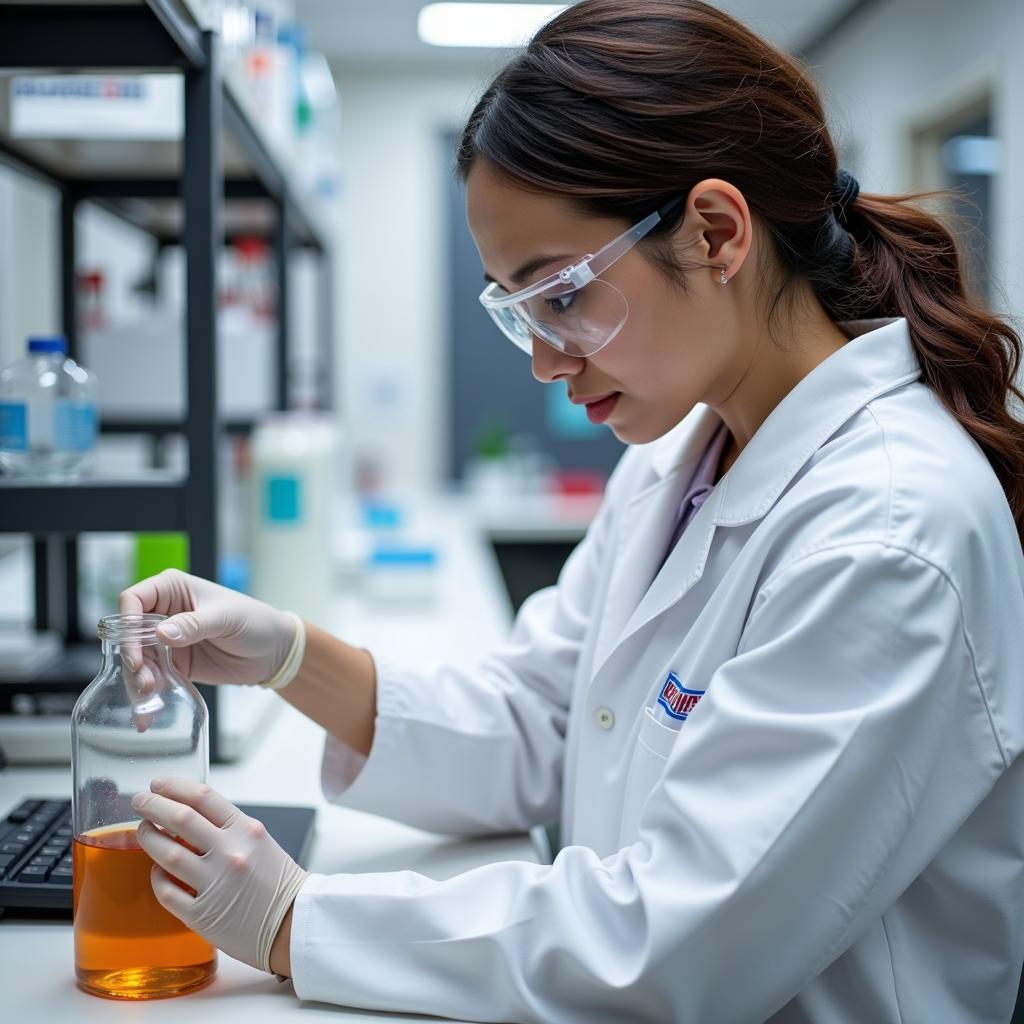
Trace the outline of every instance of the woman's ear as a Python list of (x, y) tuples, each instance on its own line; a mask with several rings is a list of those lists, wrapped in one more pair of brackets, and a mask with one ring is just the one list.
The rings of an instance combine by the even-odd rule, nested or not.
[(687, 238), (695, 238), (701, 254), (710, 267), (726, 267), (726, 275), (731, 278), (740, 269), (750, 249), (753, 236), (751, 214), (742, 193), (729, 182), (713, 178), (701, 181), (692, 188), (687, 200), (682, 228)]

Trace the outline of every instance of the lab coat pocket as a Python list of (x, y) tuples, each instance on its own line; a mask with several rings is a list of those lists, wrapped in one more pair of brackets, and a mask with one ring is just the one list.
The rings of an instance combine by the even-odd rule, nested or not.
[(667, 758), (679, 733), (679, 725), (674, 727), (666, 725), (659, 721), (651, 707), (645, 707), (638, 741), (650, 751), (663, 758)]
[(664, 773), (668, 757), (678, 735), (678, 729), (667, 726), (658, 721), (650, 707), (645, 707), (638, 738), (633, 753), (625, 784), (620, 831), (620, 846), (629, 845), (637, 839), (640, 814), (649, 795)]

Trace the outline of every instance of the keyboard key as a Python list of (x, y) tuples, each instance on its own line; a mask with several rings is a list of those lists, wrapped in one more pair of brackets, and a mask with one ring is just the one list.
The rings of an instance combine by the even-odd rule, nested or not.
[(0, 846), (0, 853), (7, 853), (18, 854), (23, 852), (25, 848), (25, 842), (8, 842)]
[(71, 886), (73, 883), (73, 877), (70, 871), (66, 872), (59, 868), (55, 868), (48, 879), (51, 883)]
[(22, 869), (16, 877), (20, 881), (40, 881), (44, 880), (50, 869), (44, 866), (37, 866), (31, 865)]
[(30, 865), (35, 866), (39, 865), (47, 867), (53, 867), (58, 859), (54, 856), (36, 855), (30, 861)]
[(38, 805), (36, 801), (26, 801), (13, 811), (7, 816), (9, 821), (16, 822), (22, 822), (29, 818), (35, 811)]
[(56, 836), (68, 837), (69, 839), (72, 835), (73, 831), (71, 825), (61, 826), (63, 827), (58, 828), (54, 834)]
[(70, 876), (73, 872), (72, 866), (68, 865), (58, 864), (53, 870), (52, 874), (68, 875)]
[(2, 875), (8, 866), (16, 859), (16, 855), (12, 853), (0, 854), (0, 875)]
[(47, 844), (40, 850), (40, 854), (44, 856), (50, 856), (61, 857), (67, 852), (67, 845)]

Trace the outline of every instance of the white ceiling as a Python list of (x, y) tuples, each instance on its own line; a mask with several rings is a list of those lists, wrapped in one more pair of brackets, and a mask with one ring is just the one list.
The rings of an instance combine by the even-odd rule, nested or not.
[[(297, 0), (297, 17), (308, 28), (310, 47), (325, 53), (338, 70), (390, 64), (406, 68), (412, 65), (442, 69), (479, 63), (488, 50), (432, 47), (419, 41), (416, 32), (417, 14), (428, 0)], [(785, 49), (800, 49), (858, 0), (722, 0), (719, 6), (743, 21), (751, 28)]]

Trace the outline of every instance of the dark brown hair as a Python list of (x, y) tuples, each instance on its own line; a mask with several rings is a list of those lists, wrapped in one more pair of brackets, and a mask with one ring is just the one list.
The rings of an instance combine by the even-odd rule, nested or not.
[[(807, 69), (720, 10), (698, 0), (581, 0), (548, 23), (498, 74), (474, 108), (459, 142), (457, 172), (463, 181), (480, 158), (521, 188), (565, 197), (587, 213), (635, 222), (706, 177), (720, 177), (736, 185), (769, 233), (779, 267), (768, 322), (796, 277), (806, 278), (832, 320), (905, 316), (925, 381), (979, 445), (999, 478), (1024, 543), (1024, 425), (1012, 415), (1011, 397), (1024, 401), (1014, 382), (1021, 359), (1021, 340), (1008, 319), (993, 315), (965, 292), (960, 251), (943, 222), (909, 202), (945, 192), (860, 195), (844, 207), (842, 227), (834, 212), (837, 159), (820, 97)], [(676, 223), (660, 224), (643, 248), (658, 266), (685, 288), (684, 271), (707, 264), (680, 262), (663, 238)]]

